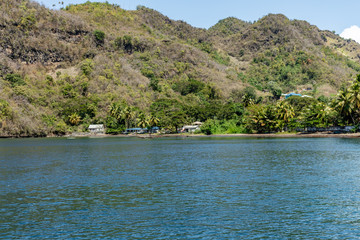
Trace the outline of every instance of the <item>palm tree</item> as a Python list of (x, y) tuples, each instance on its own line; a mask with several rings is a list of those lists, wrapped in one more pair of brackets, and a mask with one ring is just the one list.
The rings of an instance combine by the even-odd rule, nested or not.
[(121, 105), (118, 103), (113, 103), (109, 106), (109, 110), (110, 116), (114, 117), (118, 122), (122, 117), (122, 112)]
[(359, 81), (355, 81), (350, 87), (349, 89), (350, 97), (350, 103), (352, 107), (352, 111), (353, 115), (351, 115), (357, 119), (352, 118), (354, 125), (355, 123), (355, 121), (359, 119), (360, 103), (360, 83)]
[(335, 110), (338, 112), (345, 122), (349, 122), (350, 119), (354, 124), (354, 120), (352, 114), (353, 110), (353, 106), (351, 102), (352, 102), (351, 98), (352, 98), (351, 94), (349, 91), (345, 90), (346, 91), (339, 91), (333, 104)]
[(78, 125), (81, 121), (81, 117), (76, 113), (73, 113), (73, 114), (69, 116), (69, 120), (70, 124), (74, 126)]
[(250, 113), (249, 124), (251, 129), (255, 129), (258, 133), (270, 132), (274, 129), (275, 125), (274, 114), (273, 108), (271, 105), (263, 106), (254, 105), (249, 108)]
[(157, 126), (158, 125), (160, 120), (156, 117), (153, 115), (152, 114), (149, 118), (149, 123), (151, 127)]
[(126, 128), (129, 128), (131, 125), (130, 124), (133, 119), (135, 115), (135, 113), (131, 107), (127, 106), (123, 109), (122, 114), (123, 118), (124, 117), (126, 125)]
[(148, 118), (149, 128), (150, 128), (149, 131), (150, 136), (151, 136), (152, 130), (154, 129), (151, 129), (155, 126), (157, 126), (160, 120), (156, 117), (153, 115), (152, 115)]
[(140, 113), (137, 119), (137, 125), (141, 128), (147, 128), (149, 126), (149, 122), (148, 122), (147, 118), (144, 113)]
[(301, 114), (301, 119), (303, 120), (304, 126), (309, 127), (307, 126), (318, 127), (326, 127), (328, 124), (332, 109), (328, 107), (323, 103), (319, 102), (320, 103), (314, 103)]
[(282, 130), (288, 125), (295, 116), (295, 112), (294, 109), (288, 102), (282, 101), (283, 102), (279, 102), (276, 106), (276, 115), (278, 119), (278, 125), (281, 129)]

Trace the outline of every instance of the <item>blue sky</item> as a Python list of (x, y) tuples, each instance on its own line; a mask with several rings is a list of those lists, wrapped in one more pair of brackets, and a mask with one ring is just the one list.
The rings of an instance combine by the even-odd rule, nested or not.
[[(175, 20), (183, 20), (196, 27), (207, 28), (215, 24), (221, 19), (231, 16), (247, 21), (255, 21), (269, 13), (280, 13), (284, 14), (291, 19), (298, 19), (307, 21), (323, 30), (334, 30), (338, 34), (342, 33), (345, 29), (355, 25), (360, 26), (360, 0), (347, 0), (345, 1), (333, 0), (249, 0), (245, 1), (241, 0), (184, 0), (180, 1), (158, 0), (108, 0), (109, 3), (114, 3), (125, 9), (135, 9), (137, 5), (143, 5), (154, 9)], [(54, 3), (58, 9), (60, 0), (36, 0), (37, 2), (42, 3), (48, 7), (52, 7)], [(85, 2), (85, 0), (62, 0), (65, 6), (69, 4), (76, 4)]]

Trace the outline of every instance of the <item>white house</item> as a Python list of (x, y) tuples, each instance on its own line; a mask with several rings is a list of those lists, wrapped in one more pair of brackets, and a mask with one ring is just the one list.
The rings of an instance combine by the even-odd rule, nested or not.
[(89, 126), (88, 129), (90, 132), (91, 133), (99, 134), (103, 134), (105, 133), (105, 129), (103, 124), (93, 124)]
[(184, 133), (186, 132), (191, 133), (195, 132), (196, 130), (200, 130), (200, 126), (203, 124), (200, 122), (195, 122), (191, 125), (186, 125), (182, 127), (181, 132)]

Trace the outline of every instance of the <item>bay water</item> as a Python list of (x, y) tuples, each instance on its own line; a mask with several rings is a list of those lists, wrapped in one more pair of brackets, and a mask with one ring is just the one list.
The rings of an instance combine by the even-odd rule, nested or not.
[(0, 239), (355, 239), (360, 238), (360, 139), (322, 138), (262, 138), (216, 137), (166, 138), (148, 139), (111, 137), (107, 138), (81, 138), (77, 139), (55, 138), (23, 139), (0, 139)]

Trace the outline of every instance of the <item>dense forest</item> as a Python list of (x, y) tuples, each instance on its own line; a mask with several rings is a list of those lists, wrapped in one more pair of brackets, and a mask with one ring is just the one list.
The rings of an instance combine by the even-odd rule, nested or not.
[[(126, 128), (156, 126), (175, 133), (182, 125), (197, 121), (203, 122), (201, 132), (206, 134), (229, 133), (260, 133), (290, 131), (311, 127), (357, 125), (360, 117), (360, 45), (353, 41), (344, 39), (332, 32), (321, 30), (305, 21), (291, 20), (280, 14), (270, 14), (254, 22), (246, 22), (232, 17), (221, 20), (209, 29), (196, 28), (182, 21), (174, 21), (154, 10), (141, 6), (134, 11), (127, 11), (116, 5), (105, 3), (88, 3), (67, 6), (60, 10), (51, 10), (35, 2), (24, 0), (0, 0), (0, 136), (45, 136), (87, 131), (89, 124), (104, 124), (109, 134), (122, 133)], [(293, 92), (303, 95), (284, 99), (284, 94)]]

